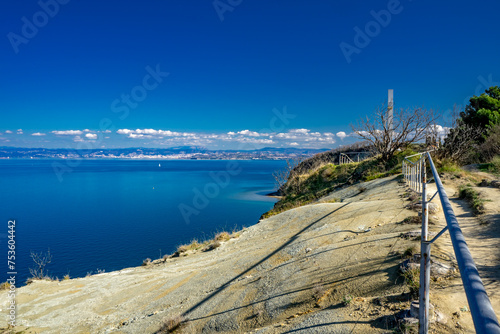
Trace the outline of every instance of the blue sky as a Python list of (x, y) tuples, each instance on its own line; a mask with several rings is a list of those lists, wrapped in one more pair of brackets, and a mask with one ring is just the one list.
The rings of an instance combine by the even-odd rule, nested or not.
[(394, 89), (396, 107), (426, 106), (443, 113), (442, 126), (448, 122), (450, 110), (454, 104), (463, 105), (466, 98), (500, 82), (500, 3), (496, 1), (431, 1), (423, 0), (357, 1), (292, 0), (286, 1), (212, 0), (128, 1), (25, 0), (0, 3), (1, 32), (0, 55), (2, 100), (0, 106), (0, 146), (47, 147), (77, 147), (85, 144), (94, 147), (166, 147), (182, 145), (199, 145), (211, 148), (236, 148), (241, 142), (252, 143), (255, 147), (284, 146), (332, 148), (353, 141), (349, 124), (369, 114), (387, 99), (387, 89)]

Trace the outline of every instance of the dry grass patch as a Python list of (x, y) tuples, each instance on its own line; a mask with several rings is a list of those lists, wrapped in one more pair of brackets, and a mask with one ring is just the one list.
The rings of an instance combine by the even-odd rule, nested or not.
[(190, 251), (195, 251), (201, 249), (203, 246), (204, 245), (200, 243), (195, 239), (196, 240), (192, 240), (190, 244), (182, 245), (177, 248), (177, 251), (180, 255), (180, 253), (184, 253)]
[(178, 315), (174, 316), (171, 316), (164, 319), (161, 326), (157, 332), (156, 331), (157, 334), (176, 333), (180, 333), (182, 332), (182, 328), (185, 322), (186, 321), (182, 315)]
[(221, 232), (217, 234), (214, 239), (216, 241), (227, 241), (231, 239), (231, 235), (227, 232)]
[(410, 217), (406, 217), (402, 222), (404, 224), (421, 224), (422, 222), (422, 218), (419, 216), (408, 216)]

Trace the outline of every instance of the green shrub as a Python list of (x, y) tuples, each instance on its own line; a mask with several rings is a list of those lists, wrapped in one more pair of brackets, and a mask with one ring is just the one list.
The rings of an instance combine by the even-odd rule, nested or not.
[(497, 155), (488, 163), (479, 164), (479, 168), (481, 171), (488, 172), (496, 174), (500, 174), (500, 156)]
[[(415, 154), (411, 147), (407, 149), (399, 152), (387, 162), (382, 161), (380, 156), (369, 158), (363, 161), (340, 165), (331, 164), (331, 162), (320, 164), (321, 159), (315, 156), (315, 162), (310, 164), (307, 160), (299, 165), (301, 176), (288, 180), (286, 186), (288, 190), (285, 195), (275, 205), (273, 209), (262, 215), (261, 219), (266, 218), (291, 209), (311, 203), (339, 188), (343, 186), (368, 181), (401, 173), (401, 163), (406, 155)], [(306, 166), (313, 166), (309, 170)], [(360, 190), (366, 188), (360, 186)], [(325, 152), (325, 154), (330, 154), (330, 152)]]
[(473, 210), (475, 214), (480, 214), (484, 213), (484, 205), (485, 201), (484, 199), (480, 197), (479, 193), (469, 185), (463, 185), (459, 187), (459, 198), (464, 199), (469, 203)]

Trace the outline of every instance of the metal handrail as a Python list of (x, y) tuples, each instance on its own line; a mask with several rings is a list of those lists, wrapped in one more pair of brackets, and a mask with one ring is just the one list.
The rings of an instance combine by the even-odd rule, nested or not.
[[(460, 272), (476, 332), (490, 334), (500, 334), (500, 326), (477, 269), (449, 200), (433, 162), (429, 151), (406, 157), (402, 166), (404, 177), (411, 189), (422, 193), (422, 222), (420, 280), (419, 321), (419, 333), (428, 333), (429, 305), (430, 261), (431, 244), (448, 229)], [(428, 160), (437, 188), (447, 225), (434, 239), (428, 241), (428, 205), (426, 187), (427, 183), (425, 161)], [(418, 155), (422, 157), (416, 162), (411, 162), (407, 158)]]

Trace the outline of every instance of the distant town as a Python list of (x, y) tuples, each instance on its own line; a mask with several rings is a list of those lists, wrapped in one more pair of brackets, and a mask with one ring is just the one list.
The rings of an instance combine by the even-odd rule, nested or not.
[(209, 150), (203, 147), (181, 146), (183, 147), (164, 148), (128, 148), (106, 149), (61, 149), (27, 148), (0, 147), (0, 159), (169, 159), (216, 160), (226, 159), (235, 160), (272, 160), (295, 159), (302, 159), (324, 151), (328, 151), (329, 149), (270, 148), (264, 148), (256, 150)]

